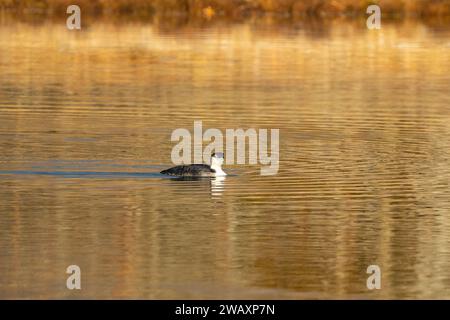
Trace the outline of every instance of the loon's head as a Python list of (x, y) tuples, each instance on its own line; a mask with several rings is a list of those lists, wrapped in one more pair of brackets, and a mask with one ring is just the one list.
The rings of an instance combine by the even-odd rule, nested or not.
[(212, 168), (215, 172), (215, 176), (226, 176), (227, 174), (223, 171), (221, 167), (224, 162), (224, 157), (223, 153), (213, 153), (211, 156), (211, 170)]
[(212, 168), (216, 167), (220, 168), (224, 162), (224, 157), (223, 153), (217, 152), (219, 153), (213, 153), (211, 156), (211, 166)]

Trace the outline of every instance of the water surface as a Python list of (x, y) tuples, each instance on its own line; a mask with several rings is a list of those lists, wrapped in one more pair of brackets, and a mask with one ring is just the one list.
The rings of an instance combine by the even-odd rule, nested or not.
[[(77, 33), (68, 31), (62, 23), (31, 24), (1, 20), (0, 39), (0, 298), (379, 298), (450, 298), (450, 85), (450, 32), (412, 23), (385, 26), (378, 32), (365, 30), (364, 24), (335, 24), (323, 29), (245, 24), (186, 27), (169, 31), (157, 25), (134, 23), (118, 25), (99, 20)], [(280, 128), (280, 167), (277, 176), (260, 176), (259, 165), (233, 165), (225, 168), (234, 175), (222, 179), (178, 180), (159, 176), (158, 171), (171, 165), (171, 132), (178, 127), (193, 130), (193, 121), (202, 119), (204, 128)], [(66, 268), (73, 263), (82, 269), (82, 291), (66, 290)], [(366, 290), (366, 268), (375, 263), (382, 269), (382, 290)]]

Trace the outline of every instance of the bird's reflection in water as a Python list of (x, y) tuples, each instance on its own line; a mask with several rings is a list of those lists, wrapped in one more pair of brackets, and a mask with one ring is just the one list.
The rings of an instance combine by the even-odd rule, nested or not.
[(220, 176), (216, 177), (178, 177), (170, 180), (175, 181), (187, 181), (194, 182), (196, 181), (205, 183), (205, 187), (209, 181), (211, 193), (211, 197), (215, 198), (216, 197), (221, 197), (223, 192), (225, 188), (225, 181), (226, 177), (224, 176)]
[(223, 192), (225, 188), (225, 176), (220, 176), (212, 178), (211, 179), (211, 196), (214, 197), (221, 197)]

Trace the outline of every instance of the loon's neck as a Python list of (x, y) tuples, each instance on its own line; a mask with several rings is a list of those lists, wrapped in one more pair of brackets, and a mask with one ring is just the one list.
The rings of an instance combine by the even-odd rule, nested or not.
[(215, 176), (226, 176), (227, 174), (222, 170), (221, 166), (217, 165), (211, 165), (211, 170), (212, 168), (215, 172)]

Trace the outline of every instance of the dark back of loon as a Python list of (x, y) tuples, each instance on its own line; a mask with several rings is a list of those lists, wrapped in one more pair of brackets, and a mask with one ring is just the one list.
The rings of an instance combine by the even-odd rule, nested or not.
[(193, 164), (191, 165), (182, 165), (176, 166), (166, 170), (161, 171), (161, 174), (163, 174), (175, 176), (209, 176), (214, 174), (215, 172), (209, 165), (201, 164)]

